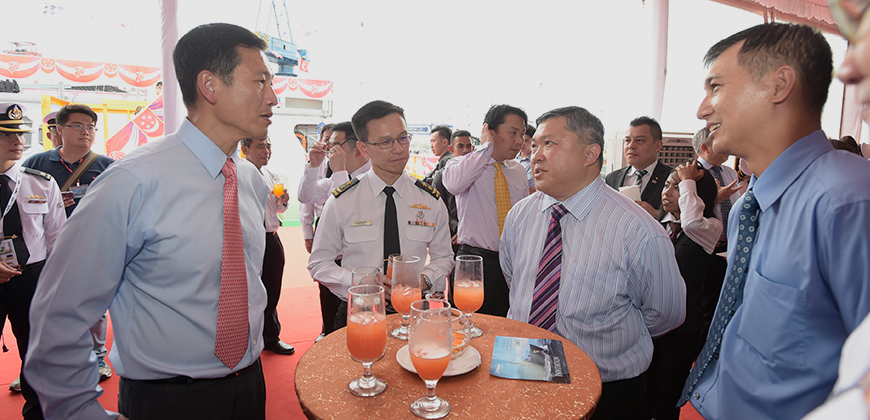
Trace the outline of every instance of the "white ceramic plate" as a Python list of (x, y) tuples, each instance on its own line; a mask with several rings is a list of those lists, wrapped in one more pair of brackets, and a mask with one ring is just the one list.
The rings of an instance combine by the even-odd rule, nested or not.
[[(462, 356), (451, 360), (443, 376), (458, 376), (469, 372), (473, 370), (481, 364), (481, 355), (473, 346), (469, 346)], [(401, 366), (412, 373), (417, 373), (410, 358), (409, 346), (405, 345), (397, 352), (396, 359)]]

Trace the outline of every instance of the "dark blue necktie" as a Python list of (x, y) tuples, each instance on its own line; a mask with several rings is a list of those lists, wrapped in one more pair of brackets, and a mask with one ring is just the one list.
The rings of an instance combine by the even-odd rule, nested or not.
[[(728, 324), (743, 301), (743, 292), (753, 246), (758, 230), (759, 205), (751, 188), (745, 194), (739, 205), (739, 220), (737, 244), (731, 271), (723, 287), (713, 321), (703, 348), (694, 365), (685, 384), (678, 407), (684, 405), (691, 397), (698, 383), (714, 358), (718, 359), (722, 337)], [(696, 400), (700, 396), (695, 394)]]

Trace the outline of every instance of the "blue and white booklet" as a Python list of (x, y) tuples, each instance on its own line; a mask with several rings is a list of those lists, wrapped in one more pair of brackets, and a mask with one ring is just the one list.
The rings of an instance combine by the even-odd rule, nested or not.
[(543, 339), (535, 339), (512, 337), (496, 336), (494, 344), (490, 374), (494, 376), (511, 379), (531, 380), (564, 383), (570, 383), (570, 376), (561, 340)]

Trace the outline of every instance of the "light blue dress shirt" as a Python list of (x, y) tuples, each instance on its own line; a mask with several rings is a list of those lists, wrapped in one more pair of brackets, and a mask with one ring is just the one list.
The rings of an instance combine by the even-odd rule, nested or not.
[[(835, 384), (841, 348), (847, 337), (870, 311), (870, 186), (870, 162), (855, 155), (833, 149), (824, 133), (820, 129), (799, 140), (775, 159), (760, 178), (751, 178), (750, 185), (760, 205), (759, 229), (751, 258), (742, 303), (724, 332), (718, 361), (714, 359), (689, 400), (706, 419), (798, 419), (825, 401)], [(728, 226), (729, 243), (736, 244), (739, 212), (732, 210)], [(733, 264), (735, 249), (729, 246), (728, 271)]]
[[(598, 176), (592, 183), (562, 203), (570, 212), (561, 219), (562, 235), (562, 270), (556, 319), (556, 332), (584, 350), (597, 365), (603, 382), (635, 378), (647, 370), (653, 354), (652, 338), (665, 334), (683, 323), (685, 315), (685, 284), (679, 272), (672, 243), (662, 227), (639, 206), (628, 198), (607, 186)], [(508, 318), (528, 323), (538, 269), (549, 225), (551, 209), (556, 200), (539, 191), (516, 204), (508, 213), (501, 241), (500, 263), (510, 289), (510, 306)]]
[[(109, 357), (117, 374), (127, 379), (149, 380), (183, 376), (198, 378), (224, 377), (232, 372), (214, 355), (223, 241), (223, 176), (220, 172), (228, 156), (186, 119), (176, 133), (142, 146), (106, 170), (91, 187), (63, 229), (43, 271), (32, 303), (30, 345), (24, 374), (39, 394), (46, 418), (81, 419), (109, 418), (97, 400), (102, 391), (98, 386), (98, 373), (89, 329), (108, 308), (113, 322), (114, 342)], [(249, 345), (236, 370), (244, 369), (260, 356), (266, 292), (259, 278), (265, 246), (264, 215), (268, 191), (256, 167), (235, 152), (231, 155), (237, 167), (240, 220), (242, 225), (248, 284)]]

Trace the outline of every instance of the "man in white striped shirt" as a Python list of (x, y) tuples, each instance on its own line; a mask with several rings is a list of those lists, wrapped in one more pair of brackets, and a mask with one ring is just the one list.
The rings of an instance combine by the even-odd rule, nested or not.
[[(603, 382), (602, 396), (592, 419), (641, 419), (647, 414), (644, 372), (648, 367), (653, 353), (652, 337), (660, 336), (682, 324), (685, 314), (685, 286), (678, 269), (670, 239), (660, 225), (631, 200), (608, 187), (600, 177), (604, 129), (599, 119), (581, 107), (566, 107), (547, 112), (537, 120), (538, 128), (533, 140), (532, 171), (538, 192), (517, 203), (508, 214), (500, 246), (500, 262), (510, 289), (509, 318), (535, 324), (563, 336), (585, 351), (598, 366)], [(551, 315), (540, 317), (550, 307)], [(552, 264), (555, 253), (558, 261)]]

